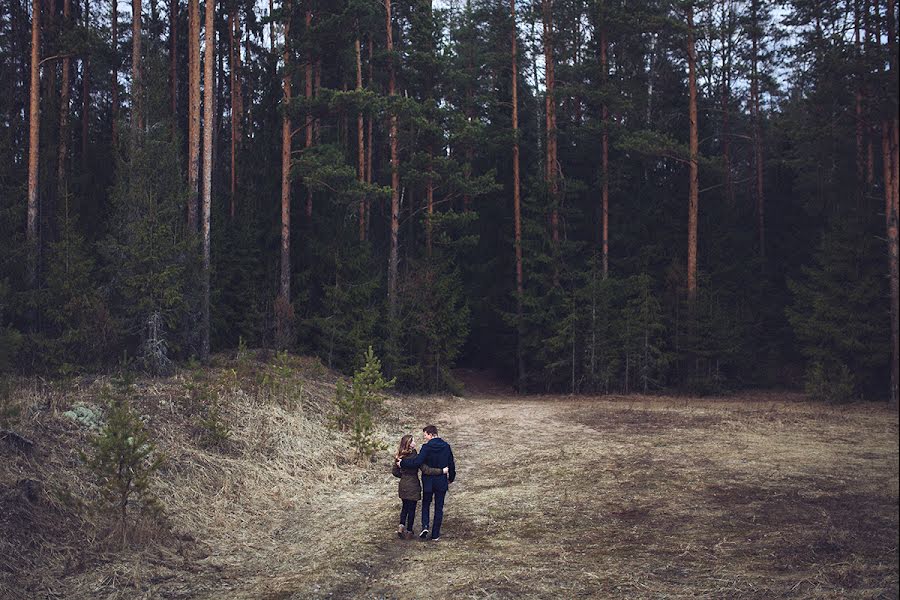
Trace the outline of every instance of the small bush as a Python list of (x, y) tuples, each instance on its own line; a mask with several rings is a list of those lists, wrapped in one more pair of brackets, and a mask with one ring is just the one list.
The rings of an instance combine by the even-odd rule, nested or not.
[(299, 407), (303, 391), (303, 384), (295, 378), (295, 370), (292, 364), (290, 355), (285, 351), (276, 352), (274, 363), (257, 373), (256, 380), (257, 400), (263, 400), (267, 399), (287, 410), (293, 410)]
[(833, 368), (827, 368), (820, 362), (815, 362), (807, 369), (805, 391), (812, 399), (835, 403), (849, 402), (855, 400), (855, 384), (853, 376), (848, 366), (842, 363), (837, 365)]
[(83, 458), (95, 476), (108, 509), (114, 511), (124, 546), (127, 540), (129, 506), (139, 505), (141, 510), (155, 513), (159, 508), (159, 503), (151, 491), (151, 481), (162, 462), (162, 456), (157, 453), (140, 417), (133, 411), (130, 401), (133, 394), (133, 387), (129, 378), (120, 378), (113, 389), (107, 388), (102, 392), (108, 405), (106, 412), (107, 421), (100, 434), (91, 440), (92, 456)]
[(365, 354), (365, 366), (355, 373), (349, 387), (343, 381), (337, 384), (335, 403), (336, 412), (333, 417), (334, 426), (344, 432), (350, 432), (352, 443), (359, 457), (372, 457), (376, 452), (385, 448), (382, 442), (373, 439), (374, 419), (383, 404), (384, 398), (382, 391), (395, 385), (396, 379), (384, 380), (381, 370), (381, 364), (370, 346)]
[(221, 406), (220, 389), (234, 389), (236, 385), (236, 371), (225, 371), (221, 381), (218, 387), (214, 386), (209, 377), (208, 371), (198, 366), (191, 374), (191, 378), (185, 385), (188, 396), (184, 411), (192, 418), (194, 429), (194, 434), (202, 447), (209, 448), (224, 449), (231, 437), (231, 430), (222, 413)]
[(215, 401), (206, 407), (203, 415), (197, 421), (199, 436), (201, 443), (204, 447), (222, 449), (226, 447), (231, 437), (232, 431), (223, 417), (219, 401)]

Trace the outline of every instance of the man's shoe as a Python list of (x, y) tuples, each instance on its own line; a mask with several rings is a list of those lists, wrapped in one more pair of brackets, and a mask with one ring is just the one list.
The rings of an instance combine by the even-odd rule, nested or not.
[(397, 534), (398, 538), (403, 538), (406, 530), (405, 531), (405, 527), (403, 524), (400, 524), (397, 530)]
[(427, 539), (428, 533), (429, 535), (429, 531), (428, 529), (424, 529), (420, 532), (419, 537), (419, 538), (423, 540)]
[(404, 539), (407, 540), (412, 540), (413, 538), (413, 532), (411, 531), (406, 531), (404, 534)]
[(433, 537), (432, 536), (431, 541), (436, 542), (440, 541), (441, 538), (439, 537)]

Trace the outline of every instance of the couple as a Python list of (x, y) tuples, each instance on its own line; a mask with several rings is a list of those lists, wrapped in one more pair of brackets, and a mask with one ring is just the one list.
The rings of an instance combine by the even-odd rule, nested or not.
[[(423, 428), (423, 435), (425, 442), (418, 454), (412, 435), (405, 435), (401, 438), (392, 471), (394, 476), (399, 478), (399, 496), (402, 501), (402, 506), (397, 534), (399, 538), (411, 539), (413, 535), (413, 527), (417, 502), (422, 496), (422, 529), (418, 536), (424, 540), (429, 538), (429, 528), (430, 506), (434, 499), (434, 517), (433, 528), (430, 532), (432, 541), (439, 541), (444, 503), (449, 484), (455, 480), (455, 462), (450, 445), (438, 437), (438, 430), (433, 424)], [(419, 481), (419, 470), (422, 470), (422, 485)]]

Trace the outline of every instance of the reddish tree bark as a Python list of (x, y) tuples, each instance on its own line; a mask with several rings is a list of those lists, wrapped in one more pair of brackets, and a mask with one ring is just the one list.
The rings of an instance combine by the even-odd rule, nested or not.
[(289, 47), (290, 13), (285, 14), (284, 30), (285, 34), (284, 52), (283, 97), (284, 111), (282, 121), (282, 169), (281, 192), (281, 248), (280, 281), (280, 296), (284, 304), (289, 305), (291, 297), (290, 282), (290, 220), (291, 198), (290, 192), (291, 142), (291, 119), (287, 109), (291, 101), (291, 60)]
[[(67, 164), (69, 133), (69, 125), (71, 76), (71, 59), (66, 48), (62, 63), (62, 73), (60, 99), (59, 128), (60, 136), (58, 148), (57, 173), (58, 195), (65, 200), (67, 189)], [(63, 19), (63, 31), (68, 33), (71, 23), (71, 0), (64, 0)]]
[(215, 114), (215, 49), (216, 43), (215, 20), (215, 0), (206, 0), (205, 13), (205, 22), (204, 91), (203, 168), (203, 194), (201, 222), (202, 232), (202, 285), (201, 328), (202, 332), (200, 358), (205, 363), (209, 361), (210, 347), (210, 228), (213, 155), (213, 138)]
[(553, 44), (553, 33), (552, 0), (542, 0), (543, 30), (543, 41), (545, 62), (546, 96), (546, 180), (551, 202), (550, 224), (552, 241), (556, 247), (559, 242), (559, 217), (558, 213), (559, 197), (557, 174), (557, 131)]
[(518, 82), (516, 0), (510, 0), (511, 36), (511, 69), (512, 113), (513, 145), (512, 149), (513, 167), (514, 248), (515, 252), (516, 270), (517, 339), (517, 371), (518, 383), (517, 388), (520, 392), (524, 391), (523, 321), (523, 303), (524, 289), (521, 214), (520, 181), (520, 149), (518, 133)]
[(28, 284), (33, 287), (36, 283), (38, 246), (38, 206), (40, 115), (40, 70), (41, 0), (33, 0), (32, 5), (31, 58), (30, 75), (29, 132), (28, 184), (27, 207), (26, 240), (28, 247)]
[[(357, 158), (358, 180), (361, 185), (365, 183), (366, 174), (365, 155), (364, 132), (364, 120), (362, 110), (357, 113)], [(362, 76), (361, 43), (358, 32), (355, 41), (356, 75), (356, 90), (362, 93)], [(366, 197), (361, 197), (359, 207), (359, 239), (361, 242), (366, 240)]]
[[(313, 97), (317, 99), (321, 86), (321, 76), (322, 68), (321, 70), (322, 62), (321, 57), (317, 57), (314, 67), (314, 78)], [(320, 118), (316, 116), (313, 120), (314, 136), (314, 144), (318, 144), (321, 142), (320, 135)], [(344, 82), (341, 87), (346, 91), (346, 82)]]
[(689, 79), (689, 134), (690, 170), (688, 234), (688, 252), (687, 289), (689, 301), (693, 304), (696, 299), (697, 289), (697, 254), (699, 187), (698, 159), (699, 159), (698, 143), (696, 61), (697, 60), (694, 36), (693, 6), (689, 4), (687, 8), (687, 47)]

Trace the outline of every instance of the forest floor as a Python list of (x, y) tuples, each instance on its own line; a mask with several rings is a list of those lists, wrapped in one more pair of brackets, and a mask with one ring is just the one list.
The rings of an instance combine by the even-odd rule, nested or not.
[[(88, 518), (66, 529), (58, 522), (74, 510), (51, 493), (55, 449), (38, 450), (0, 466), (0, 526), (13, 532), (0, 551), (0, 597), (23, 598), (401, 598), (898, 598), (898, 414), (874, 404), (831, 406), (806, 401), (800, 394), (760, 393), (720, 398), (652, 397), (515, 397), (500, 389), (474, 389), (466, 398), (397, 396), (390, 399), (379, 435), (393, 445), (403, 432), (418, 432), (426, 422), (434, 422), (454, 450), (459, 474), (448, 495), (441, 541), (397, 540), (395, 530), (399, 508), (387, 450), (374, 463), (358, 464), (343, 449), (347, 442), (311, 415), (333, 387), (332, 379), (299, 404), (285, 409), (254, 401), (231, 415), (239, 442), (224, 455), (192, 448), (189, 435), (170, 426), (159, 443), (169, 453), (180, 450), (161, 474), (160, 496), (166, 506), (165, 529), (122, 551), (84, 549), (107, 544)], [(32, 418), (29, 432), (37, 443), (52, 433), (74, 445), (82, 435), (48, 417)], [(22, 481), (28, 472), (40, 485), (37, 499), (25, 500)]]

